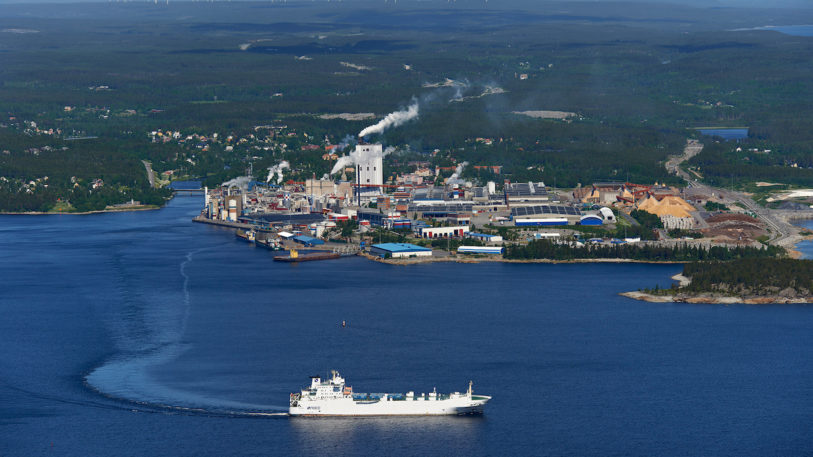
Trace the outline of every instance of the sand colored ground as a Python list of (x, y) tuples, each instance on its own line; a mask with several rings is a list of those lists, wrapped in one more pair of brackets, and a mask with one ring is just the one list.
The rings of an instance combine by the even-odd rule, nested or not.
[(659, 201), (651, 195), (638, 205), (638, 209), (659, 216), (669, 215), (680, 218), (692, 217), (690, 213), (696, 210), (693, 206), (681, 198), (676, 196), (667, 196)]

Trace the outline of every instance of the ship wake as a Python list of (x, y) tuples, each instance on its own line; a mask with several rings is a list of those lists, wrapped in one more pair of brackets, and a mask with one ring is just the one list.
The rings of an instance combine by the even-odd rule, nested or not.
[(244, 416), (276, 416), (287, 415), (287, 406), (254, 403), (223, 398), (215, 393), (207, 393), (202, 389), (189, 388), (182, 385), (173, 385), (161, 378), (161, 367), (166, 367), (190, 349), (190, 344), (183, 340), (191, 308), (190, 277), (188, 269), (196, 255), (210, 248), (188, 251), (179, 266), (179, 287), (173, 292), (148, 290), (143, 284), (131, 284), (121, 255), (114, 255), (110, 262), (120, 297), (119, 304), (105, 313), (108, 330), (116, 345), (116, 353), (99, 366), (89, 372), (85, 378), (86, 385), (103, 396), (163, 410), (189, 414)]

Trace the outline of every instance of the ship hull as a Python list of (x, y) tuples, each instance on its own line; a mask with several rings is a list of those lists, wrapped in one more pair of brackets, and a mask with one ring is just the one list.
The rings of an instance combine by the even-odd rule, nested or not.
[(341, 258), (340, 254), (336, 253), (317, 253), (313, 254), (300, 254), (296, 257), (286, 256), (278, 256), (274, 257), (274, 261), (291, 262), (302, 262), (306, 261), (327, 260)]
[(474, 399), (463, 397), (439, 400), (423, 400), (419, 399), (401, 400), (357, 401), (350, 398), (326, 400), (303, 401), (289, 409), (289, 415), (294, 416), (312, 417), (333, 416), (430, 416), (453, 415), (478, 415), (483, 413), (483, 407), (490, 397), (480, 396)]

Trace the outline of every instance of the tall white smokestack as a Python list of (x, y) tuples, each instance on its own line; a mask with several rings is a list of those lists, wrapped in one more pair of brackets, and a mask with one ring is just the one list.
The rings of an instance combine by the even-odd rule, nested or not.
[(383, 150), (381, 144), (375, 143), (377, 144), (357, 144), (355, 150), (348, 155), (340, 157), (332, 169), (329, 174), (333, 175), (343, 170), (344, 168), (369, 162), (376, 157), (381, 158), (395, 151), (395, 148), (391, 146)]
[(358, 144), (354, 155), (358, 156), (357, 163), (357, 170), (359, 178), (359, 183), (366, 191), (375, 191), (380, 190), (380, 187), (376, 188), (372, 186), (379, 186), (383, 185), (383, 152), (381, 144)]

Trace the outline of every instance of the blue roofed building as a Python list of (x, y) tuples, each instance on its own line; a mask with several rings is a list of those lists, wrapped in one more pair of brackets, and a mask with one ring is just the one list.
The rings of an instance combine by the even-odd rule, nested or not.
[(495, 243), (502, 242), (503, 240), (502, 236), (498, 235), (485, 234), (474, 232), (468, 232), (467, 235), (470, 238), (476, 239), (483, 242), (488, 243)]
[(324, 241), (320, 239), (304, 235), (293, 236), (292, 240), (305, 246), (310, 247), (317, 245), (323, 245)]
[(375, 256), (396, 258), (403, 258), (427, 256), (431, 256), (433, 251), (429, 248), (423, 247), (407, 243), (383, 243), (381, 244), (376, 244), (371, 246), (370, 253)]
[(603, 225), (603, 220), (601, 216), (594, 214), (586, 214), (580, 217), (580, 225)]

